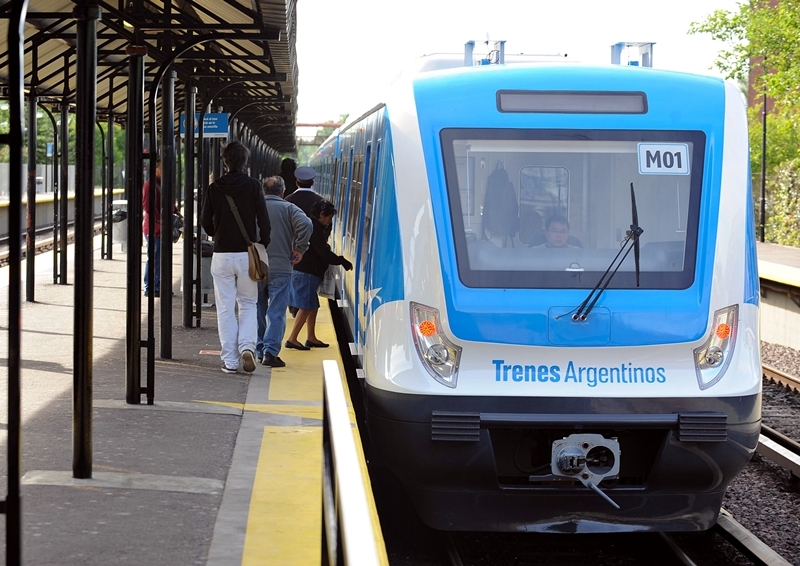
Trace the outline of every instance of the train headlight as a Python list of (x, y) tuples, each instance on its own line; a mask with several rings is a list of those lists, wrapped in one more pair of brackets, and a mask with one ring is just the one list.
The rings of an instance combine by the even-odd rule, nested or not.
[(738, 305), (733, 305), (714, 312), (713, 331), (704, 344), (694, 350), (695, 365), (698, 382), (701, 390), (708, 389), (719, 381), (725, 373), (730, 363), (735, 345), (738, 322)]
[(438, 310), (415, 302), (410, 303), (412, 334), (417, 352), (427, 371), (438, 382), (450, 388), (456, 388), (458, 369), (462, 348), (452, 343), (441, 331)]

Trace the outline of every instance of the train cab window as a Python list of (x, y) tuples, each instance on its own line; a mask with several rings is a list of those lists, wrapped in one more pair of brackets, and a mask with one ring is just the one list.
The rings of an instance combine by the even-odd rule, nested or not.
[[(631, 193), (635, 194), (636, 214), (641, 228), (639, 268), (641, 289), (681, 289), (689, 287), (694, 279), (705, 135), (698, 131), (502, 130), (474, 130), (450, 129), (441, 133), (449, 205), (459, 277), (464, 285), (471, 287), (523, 288), (592, 288), (625, 242), (634, 214)], [(609, 288), (636, 288), (634, 253), (629, 253), (610, 284)]]

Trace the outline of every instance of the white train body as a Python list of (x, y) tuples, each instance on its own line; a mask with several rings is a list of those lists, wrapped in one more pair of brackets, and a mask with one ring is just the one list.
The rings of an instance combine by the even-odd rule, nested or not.
[[(759, 435), (761, 382), (758, 327), (758, 286), (745, 109), (739, 91), (717, 79), (637, 68), (539, 64), (431, 70), (400, 79), (382, 104), (342, 128), (321, 147), (311, 164), (318, 170), (317, 190), (338, 205), (331, 245), (355, 264), (354, 271), (339, 273), (339, 301), (365, 388), (366, 423), (376, 454), (401, 480), (424, 521), (438, 529), (567, 531), (696, 530), (713, 526), (727, 485), (748, 461)], [(627, 233), (642, 229), (636, 252)], [(568, 247), (553, 247), (568, 236)]]

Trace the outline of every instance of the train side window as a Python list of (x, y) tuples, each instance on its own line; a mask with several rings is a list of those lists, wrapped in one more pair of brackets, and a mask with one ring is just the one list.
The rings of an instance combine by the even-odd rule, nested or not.
[(346, 236), (350, 245), (354, 245), (356, 236), (356, 229), (360, 213), (360, 209), (363, 183), (362, 182), (364, 167), (364, 155), (362, 154), (356, 157), (352, 178), (351, 189), (351, 195), (347, 213), (347, 227)]
[(361, 256), (360, 261), (362, 265), (366, 265), (368, 256), (370, 251), (369, 247), (371, 239), (371, 220), (376, 180), (376, 175), (375, 175), (380, 157), (380, 141), (376, 147), (374, 159), (370, 160), (367, 182), (366, 199), (364, 218), (362, 228), (362, 239)]
[(331, 189), (330, 201), (337, 204), (339, 192), (338, 178), (339, 168), (340, 163), (338, 157), (332, 160), (330, 173), (331, 177), (330, 183)]
[(336, 204), (339, 212), (337, 215), (340, 219), (339, 224), (341, 230), (344, 230), (345, 222), (344, 212), (347, 195), (348, 181), (349, 170), (351, 165), (351, 158), (349, 155), (342, 163), (339, 186), (339, 191), (338, 200)]

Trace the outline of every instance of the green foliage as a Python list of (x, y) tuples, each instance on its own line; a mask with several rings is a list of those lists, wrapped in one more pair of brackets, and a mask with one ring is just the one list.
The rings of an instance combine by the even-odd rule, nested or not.
[(737, 13), (717, 9), (701, 23), (692, 23), (689, 34), (706, 33), (716, 40), (723, 42), (725, 46), (718, 54), (715, 64), (727, 79), (738, 80), (748, 77), (750, 71), (754, 73), (756, 91), (762, 91), (765, 87), (768, 96), (779, 106), (786, 105), (793, 106), (800, 103), (800, 92), (796, 87), (800, 78), (800, 63), (795, 55), (800, 51), (800, 2), (782, 1), (771, 7), (769, 0), (758, 0), (751, 3), (741, 3)]
[[(58, 130), (59, 139), (57, 143), (61, 144), (60, 110), (56, 108), (49, 108), (52, 117), (52, 121), (46, 110), (39, 107), (37, 111), (37, 129), (36, 134), (37, 156), (37, 164), (51, 164), (53, 157), (47, 157), (46, 149), (48, 143), (53, 143), (54, 139), (53, 133), (54, 127), (53, 120)], [(113, 160), (117, 173), (125, 167), (125, 132), (119, 124), (114, 124), (113, 140), (114, 144), (114, 155)], [(99, 175), (103, 156), (107, 148), (103, 142), (107, 143), (108, 122), (106, 121), (95, 127), (95, 163), (97, 167), (96, 175)], [(75, 162), (75, 114), (69, 114), (69, 122), (68, 163), (73, 166)], [(5, 133), (9, 132), (10, 112), (7, 103), (0, 102), (0, 132)], [(7, 163), (10, 158), (10, 153), (7, 145), (0, 145), (0, 162)], [(25, 143), (23, 150), (23, 159), (27, 163), (27, 145), (28, 135), (26, 124)], [(118, 173), (115, 177), (115, 186), (122, 186), (122, 176)], [(26, 102), (23, 119), (27, 122), (28, 107)], [(101, 178), (96, 178), (97, 185), (101, 184)], [(102, 126), (103, 136), (99, 134)]]
[(767, 205), (767, 217), (765, 229), (765, 241), (790, 246), (800, 247), (800, 158), (783, 163), (767, 183), (767, 191), (769, 198)]
[[(761, 94), (748, 111), (751, 169), (754, 173), (754, 186), (758, 193), (763, 167), (766, 179), (766, 216), (765, 237), (767, 241), (800, 247), (800, 215), (798, 173), (800, 166), (800, 88), (800, 60), (796, 55), (800, 50), (800, 2), (781, 0), (772, 5), (769, 0), (755, 0), (751, 2), (739, 4), (738, 12), (719, 10), (708, 16), (704, 22), (692, 24), (689, 33), (705, 33), (726, 45), (718, 54), (715, 64), (725, 77), (739, 82), (752, 78), (755, 91)], [(764, 94), (772, 103), (766, 121), (766, 157), (762, 168), (762, 154), (764, 147)]]
[[(785, 108), (767, 116), (767, 158), (766, 169), (769, 174), (786, 162), (800, 157), (800, 123), (795, 108)], [(751, 170), (760, 172), (762, 168), (763, 124), (763, 113), (760, 105), (748, 110), (750, 144)]]

